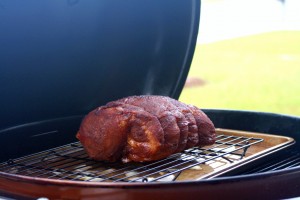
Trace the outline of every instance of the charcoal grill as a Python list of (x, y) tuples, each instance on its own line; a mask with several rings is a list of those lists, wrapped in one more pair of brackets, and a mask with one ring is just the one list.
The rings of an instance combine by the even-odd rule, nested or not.
[(147, 163), (130, 163), (126, 164), (98, 162), (89, 159), (75, 137), (83, 116), (89, 111), (112, 100), (131, 95), (146, 94), (163, 95), (178, 98), (185, 82), (192, 58), (197, 37), (200, 12), (200, 0), (159, 0), (145, 1), (133, 0), (129, 2), (119, 1), (63, 1), (49, 0), (38, 2), (33, 0), (0, 1), (0, 91), (1, 95), (0, 130), (0, 196), (20, 199), (44, 197), (52, 199), (90, 199), (94, 198), (121, 199), (193, 199), (198, 196), (208, 199), (231, 198), (256, 199), (273, 199), (288, 198), (300, 196), (299, 136), (300, 132), (300, 117), (258, 112), (223, 110), (204, 110), (218, 129), (218, 139), (216, 145), (200, 148), (193, 148), (159, 161)]

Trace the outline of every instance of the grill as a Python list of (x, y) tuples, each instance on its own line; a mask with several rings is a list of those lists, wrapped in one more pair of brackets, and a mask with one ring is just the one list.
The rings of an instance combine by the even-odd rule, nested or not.
[(52, 179), (67, 180), (104, 182), (142, 182), (165, 181), (186, 180), (185, 174), (181, 175), (184, 170), (194, 170), (194, 174), (200, 177), (203, 166), (206, 165), (212, 168), (219, 168), (223, 167), (228, 163), (232, 163), (241, 160), (245, 156), (247, 149), (251, 146), (263, 141), (263, 139), (223, 135), (218, 134), (216, 144), (207, 148), (193, 148), (186, 150), (182, 153), (175, 154), (165, 159), (145, 164), (137, 164), (107, 163), (99, 162), (89, 159), (80, 143), (77, 142), (21, 158), (7, 161), (0, 165), (0, 171), (13, 174)]
[(291, 151), (293, 152), (286, 152), (286, 154), (284, 158), (275, 159), (271, 161), (266, 164), (260, 166), (248, 171), (243, 173), (244, 174), (252, 174), (257, 173), (270, 172), (278, 170), (289, 169), (300, 166), (300, 154), (297, 152)]
[(5, 197), (20, 199), (46, 197), (53, 199), (163, 199), (167, 200), (204, 198), (209, 199), (283, 199), (300, 196), (300, 168), (299, 163), (300, 117), (259, 112), (224, 110), (203, 110), (218, 128), (218, 142), (214, 145), (201, 148), (192, 148), (159, 161), (146, 163), (109, 163), (94, 161), (88, 158), (75, 136), (84, 115), (93, 109), (110, 101), (133, 95), (149, 94), (167, 96), (178, 99), (186, 81), (197, 40), (200, 16), (200, 0), (159, 0), (143, 1), (137, 0), (125, 1), (121, 0), (81, 1), (76, 0), (58, 1), (15, 0), (0, 2), (0, 118), (0, 198)]

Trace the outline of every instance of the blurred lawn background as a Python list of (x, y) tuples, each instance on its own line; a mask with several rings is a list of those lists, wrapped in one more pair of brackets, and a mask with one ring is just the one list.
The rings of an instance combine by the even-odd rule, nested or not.
[(300, 0), (202, 0), (201, 9), (199, 34), (193, 60), (185, 87), (180, 97), (180, 101), (196, 105), (201, 108), (247, 110), (279, 113), (300, 116), (300, 11)]
[(193, 60), (186, 85), (180, 97), (180, 101), (196, 105), (201, 108), (233, 109), (244, 110), (249, 110), (280, 113), (300, 116), (300, 31), (274, 31), (272, 32), (259, 34), (220, 41), (207, 44), (197, 44)]

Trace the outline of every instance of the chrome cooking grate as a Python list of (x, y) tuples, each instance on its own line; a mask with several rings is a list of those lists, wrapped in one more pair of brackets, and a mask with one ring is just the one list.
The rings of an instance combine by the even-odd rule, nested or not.
[(269, 172), (277, 170), (288, 169), (300, 166), (300, 153), (294, 152), (285, 152), (285, 156), (284, 160), (282, 157), (272, 159), (272, 160), (265, 164), (252, 169), (242, 173), (243, 174), (261, 173), (265, 172)]
[[(79, 181), (110, 182), (142, 182), (165, 181), (170, 181), (189, 180), (194, 172), (198, 175), (219, 167), (242, 160), (245, 155), (248, 148), (253, 145), (263, 141), (263, 139), (257, 138), (238, 136), (231, 136), (218, 134), (216, 144), (202, 148), (195, 147), (176, 154), (172, 155), (165, 159), (153, 162), (143, 163), (112, 163), (96, 161), (89, 158), (85, 152), (81, 144), (77, 142), (20, 158), (16, 159), (12, 159), (0, 164), (0, 171), (12, 174), (44, 178)], [(184, 173), (188, 171), (190, 173)]]

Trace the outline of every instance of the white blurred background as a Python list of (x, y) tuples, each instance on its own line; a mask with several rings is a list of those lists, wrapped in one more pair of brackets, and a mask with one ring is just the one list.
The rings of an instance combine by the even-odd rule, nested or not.
[(300, 0), (202, 0), (201, 9), (200, 27), (199, 32), (198, 43), (206, 43), (243, 36), (276, 30), (300, 30)]

